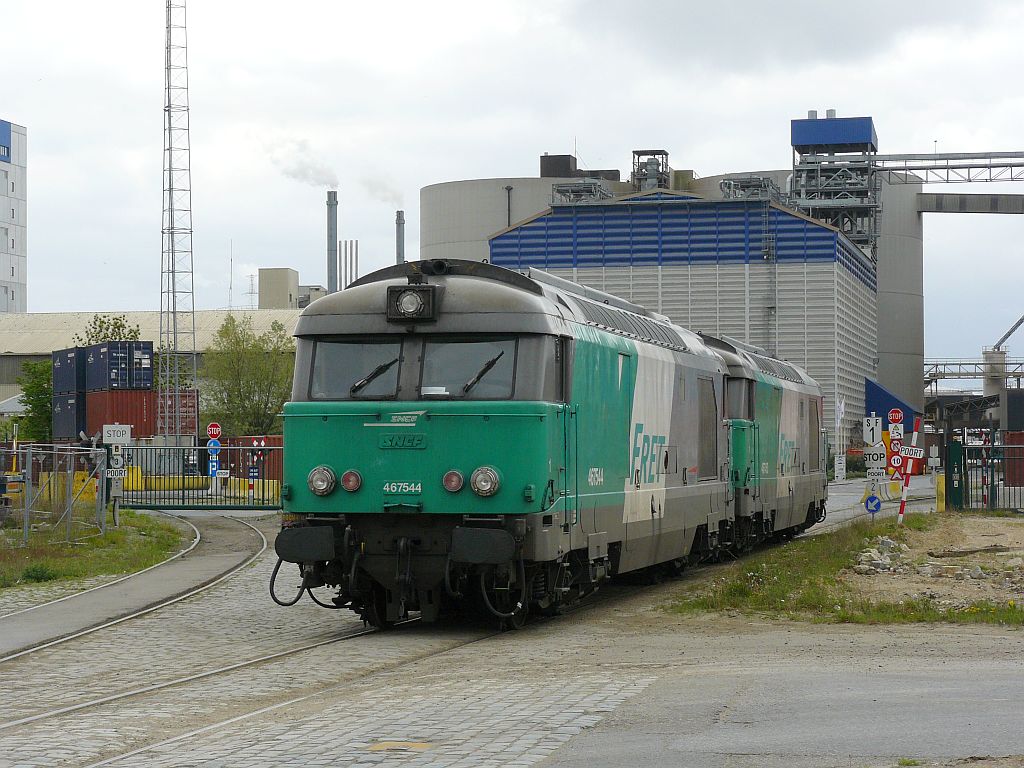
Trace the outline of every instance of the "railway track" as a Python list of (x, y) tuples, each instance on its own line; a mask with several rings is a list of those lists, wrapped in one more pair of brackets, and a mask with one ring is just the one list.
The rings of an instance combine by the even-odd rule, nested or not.
[(58, 598), (0, 615), (0, 620), (9, 618), (77, 598), (107, 588), (123, 583), (168, 564), (192, 552), (199, 544), (202, 539), (201, 533), (195, 525), (186, 519), (158, 510), (153, 510), (157, 513), (172, 517), (188, 525), (193, 531), (193, 540), (188, 547), (161, 561), (144, 569), (134, 572), (105, 583)]
[[(207, 583), (171, 598), (165, 599), (147, 607), (72, 633), (28, 647), (0, 658), (0, 664), (24, 657), (100, 631), (152, 613), (168, 606), (176, 604), (209, 590), (224, 582), (253, 563), (267, 550), (268, 544), (266, 537), (256, 526), (237, 518), (225, 518), (236, 521), (255, 532), (259, 538), (260, 546), (258, 550), (243, 561)], [(110, 585), (108, 584), (61, 599), (70, 599)], [(58, 600), (35, 607), (40, 608), (44, 605), (61, 602)]]

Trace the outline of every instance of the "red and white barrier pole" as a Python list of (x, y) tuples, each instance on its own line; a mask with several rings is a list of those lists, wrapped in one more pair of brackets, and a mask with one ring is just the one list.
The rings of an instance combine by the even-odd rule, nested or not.
[[(904, 521), (905, 509), (910, 481), (913, 470), (913, 466), (914, 458), (908, 456), (905, 471), (900, 507), (898, 515), (898, 525), (902, 526)], [(911, 440), (911, 447), (916, 448), (917, 439), (920, 428), (921, 418), (915, 415), (914, 424), (914, 428)]]

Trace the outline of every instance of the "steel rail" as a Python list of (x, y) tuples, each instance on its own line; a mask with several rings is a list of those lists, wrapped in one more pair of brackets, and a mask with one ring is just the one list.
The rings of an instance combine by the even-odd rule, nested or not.
[[(105, 696), (11, 721), (0, 723), (0, 732), (20, 726), (106, 704), (125, 699), (143, 695), (275, 660), (325, 646), (379, 632), (377, 628), (367, 628), (345, 635), (315, 642), (217, 668), (175, 679)], [(396, 623), (396, 625), (420, 621), (417, 617)]]
[(0, 664), (46, 649), (50, 648), (148, 614), (185, 600), (215, 587), (249, 566), (265, 552), (268, 546), (267, 537), (255, 526), (238, 518), (227, 518), (243, 524), (257, 533), (262, 543), (258, 551), (238, 565), (205, 584), (175, 597), (157, 603), (148, 607), (103, 623), (17, 652), (0, 658)]
[(112, 586), (123, 582), (171, 562), (187, 554), (197, 547), (202, 537), (199, 529), (192, 523), (184, 518), (159, 510), (152, 510), (179, 520), (191, 527), (194, 533), (194, 539), (189, 546), (164, 560), (141, 570), (123, 576), (114, 580), (49, 601), (1, 615), (0, 620), (58, 603), (87, 594), (97, 590)]

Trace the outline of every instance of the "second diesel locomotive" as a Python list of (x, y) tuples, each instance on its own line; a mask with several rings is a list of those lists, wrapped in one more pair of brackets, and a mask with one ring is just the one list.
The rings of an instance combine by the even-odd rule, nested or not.
[(532, 611), (552, 611), (590, 592), (608, 577), (663, 564), (677, 566), (803, 531), (825, 513), (826, 485), (821, 388), (800, 368), (740, 343), (690, 332), (637, 305), (533, 269), (526, 275), (484, 263), (453, 261), (412, 262), (380, 270), (310, 305), (299, 319), (293, 393), (285, 407), (284, 524), (275, 546), (281, 561), (299, 564), (303, 588), (336, 587), (333, 604), (353, 609), (373, 625), (385, 626), (416, 610), (430, 622), (447, 606), (474, 604), (516, 624)]

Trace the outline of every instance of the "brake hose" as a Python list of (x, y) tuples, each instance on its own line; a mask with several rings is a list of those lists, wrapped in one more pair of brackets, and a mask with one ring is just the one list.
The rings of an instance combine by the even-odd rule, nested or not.
[(514, 617), (518, 612), (524, 608), (527, 598), (527, 586), (525, 576), (525, 566), (522, 556), (518, 563), (518, 575), (521, 586), (521, 592), (520, 599), (515, 608), (510, 612), (501, 612), (494, 608), (488, 596), (485, 580), (485, 573), (481, 571), (480, 582), (482, 596), (485, 606), (496, 618), (507, 619)]
[(270, 595), (275, 603), (281, 606), (288, 607), (295, 605), (299, 600), (306, 589), (307, 578), (305, 574), (303, 574), (302, 582), (299, 587), (295, 598), (289, 602), (283, 601), (276, 596), (275, 589), (276, 580), (281, 566), (283, 562), (282, 558), (279, 558), (272, 572), (269, 587)]

